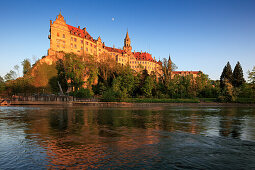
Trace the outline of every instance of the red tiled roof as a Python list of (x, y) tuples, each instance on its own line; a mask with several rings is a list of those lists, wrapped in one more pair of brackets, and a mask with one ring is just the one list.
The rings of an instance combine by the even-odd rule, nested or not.
[(134, 52), (136, 53), (133, 53), (135, 58), (137, 59), (135, 60), (142, 60), (156, 62), (152, 57), (151, 54), (144, 52), (145, 53), (138, 52)]
[(95, 41), (86, 30), (85, 34), (84, 31), (84, 30), (77, 28), (67, 24), (68, 27), (71, 33), (71, 34), (76, 35), (80, 37), (85, 38), (91, 41), (95, 42)]
[(124, 53), (123, 52), (123, 50), (115, 48), (105, 46), (106, 47), (104, 48), (110, 52)]
[(202, 71), (172, 71), (173, 74), (186, 74), (184, 73), (189, 74), (197, 74), (201, 72)]

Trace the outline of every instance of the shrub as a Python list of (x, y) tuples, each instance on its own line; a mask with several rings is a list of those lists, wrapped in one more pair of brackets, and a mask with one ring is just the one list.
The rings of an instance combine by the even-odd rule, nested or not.
[(85, 88), (87, 89), (83, 88), (80, 88), (79, 90), (74, 93), (75, 97), (80, 98), (90, 98), (94, 95), (92, 90)]

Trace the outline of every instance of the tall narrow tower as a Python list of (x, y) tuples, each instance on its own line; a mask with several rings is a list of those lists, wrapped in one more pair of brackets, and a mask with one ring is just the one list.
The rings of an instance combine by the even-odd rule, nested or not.
[(132, 49), (131, 44), (130, 38), (129, 37), (128, 32), (127, 30), (126, 36), (124, 40), (124, 47), (123, 48), (124, 52), (130, 54)]

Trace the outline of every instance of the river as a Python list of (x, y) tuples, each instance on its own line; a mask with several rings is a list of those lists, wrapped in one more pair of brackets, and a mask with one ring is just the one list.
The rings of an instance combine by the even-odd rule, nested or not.
[(255, 169), (255, 107), (243, 107), (203, 106), (199, 107), (183, 106), (159, 106), (139, 107), (119, 107), (57, 106), (0, 107), (0, 169), (67, 169), (71, 168), (80, 169), (89, 169), (93, 168), (108, 169), (208, 169)]

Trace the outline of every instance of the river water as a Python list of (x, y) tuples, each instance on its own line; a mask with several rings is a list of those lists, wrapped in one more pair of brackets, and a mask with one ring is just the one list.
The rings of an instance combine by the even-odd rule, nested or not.
[(98, 107), (76, 106), (69, 107), (57, 106), (27, 106), (25, 107), (0, 107), (0, 169), (89, 169), (93, 168), (108, 169), (192, 169), (255, 169), (255, 107), (187, 107), (183, 106), (169, 107), (158, 106), (142, 107)]

